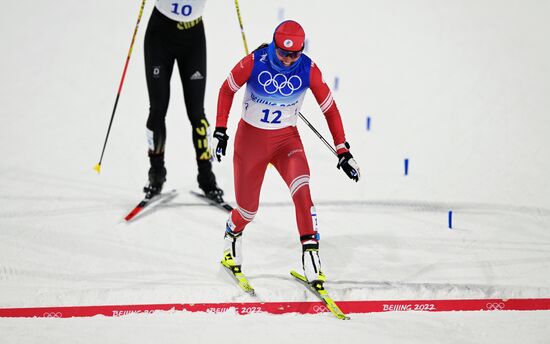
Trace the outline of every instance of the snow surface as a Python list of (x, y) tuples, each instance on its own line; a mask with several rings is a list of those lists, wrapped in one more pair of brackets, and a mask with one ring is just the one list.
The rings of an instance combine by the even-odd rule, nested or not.
[[(336, 169), (333, 155), (302, 122), (298, 123), (312, 170), (311, 188), (319, 215), (322, 261), (332, 296), (338, 300), (375, 300), (550, 297), (550, 115), (550, 45), (549, 1), (439, 1), (435, 0), (297, 1), (239, 1), (250, 50), (270, 39), (273, 29), (283, 17), (301, 21), (308, 36), (308, 53), (319, 64), (329, 85), (339, 82), (335, 94), (352, 148), (364, 176), (356, 185)], [(0, 192), (0, 308), (17, 307), (248, 301), (219, 269), (226, 214), (204, 205), (187, 192), (197, 188), (191, 134), (176, 73), (167, 121), (167, 190), (178, 189), (178, 196), (129, 225), (120, 221), (139, 199), (147, 174), (145, 127), (148, 103), (143, 67), (143, 35), (154, 1), (146, 5), (99, 177), (92, 169), (100, 154), (140, 3), (128, 0), (62, 1), (5, 2), (0, 17), (1, 66)], [(550, 343), (550, 312), (520, 312), (377, 313), (352, 315), (352, 322), (339, 322), (328, 314), (301, 315), (166, 313), (67, 319), (0, 319), (0, 343), (180, 343), (247, 343), (340, 342), (361, 343)], [(263, 301), (315, 300), (288, 277), (288, 270), (300, 267), (300, 249), (290, 197), (282, 181), (271, 168), (266, 175), (258, 216), (245, 232), (245, 269)], [(233, 1), (209, 0), (205, 13), (208, 48), (207, 114), (214, 123), (218, 88), (244, 52)], [(214, 168), (228, 201), (233, 202), (231, 148), (228, 157)], [(301, 112), (329, 139), (330, 133), (312, 96), (308, 96)], [(229, 135), (233, 138), (243, 95), (238, 93), (231, 113)], [(453, 210), (454, 229), (447, 228), (447, 213)], [(403, 159), (410, 159), (409, 176), (404, 176)], [(371, 117), (371, 131), (366, 131), (366, 118)]]

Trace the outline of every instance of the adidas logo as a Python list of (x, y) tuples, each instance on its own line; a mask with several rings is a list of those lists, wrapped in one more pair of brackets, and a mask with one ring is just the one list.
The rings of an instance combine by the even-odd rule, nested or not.
[(204, 76), (198, 71), (195, 72), (195, 73), (191, 75), (190, 80), (199, 80), (204, 79)]

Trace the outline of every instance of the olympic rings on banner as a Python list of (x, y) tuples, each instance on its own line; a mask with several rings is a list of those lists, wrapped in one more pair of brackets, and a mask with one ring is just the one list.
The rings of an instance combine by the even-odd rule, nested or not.
[(43, 317), (48, 318), (60, 318), (62, 317), (62, 313), (60, 312), (45, 312), (43, 315)]
[(277, 92), (284, 96), (290, 96), (301, 87), (303, 83), (301, 77), (294, 75), (288, 78), (283, 74), (279, 73), (274, 76), (268, 71), (262, 71), (258, 76), (258, 81), (260, 85), (264, 87), (265, 92), (269, 94), (273, 94)]
[(316, 313), (323, 313), (328, 311), (328, 309), (324, 306), (315, 305), (314, 307), (313, 305), (313, 311)]
[(500, 302), (496, 303), (487, 303), (486, 305), (486, 309), (491, 311), (495, 311), (502, 310), (505, 308), (505, 304), (503, 302)]

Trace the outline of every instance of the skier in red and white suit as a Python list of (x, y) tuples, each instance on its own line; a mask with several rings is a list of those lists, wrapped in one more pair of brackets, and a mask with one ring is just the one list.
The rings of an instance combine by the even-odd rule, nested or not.
[(219, 92), (216, 125), (214, 136), (215, 155), (219, 161), (226, 151), (228, 137), (226, 133), (228, 117), (235, 93), (246, 83), (246, 91), (243, 102), (243, 114), (236, 134), (234, 146), (234, 182), (237, 207), (232, 211), (227, 222), (225, 238), (226, 245), (222, 262), (227, 268), (239, 271), (242, 263), (241, 238), (245, 226), (252, 221), (258, 209), (260, 191), (267, 166), (270, 162), (277, 170), (288, 186), (295, 206), (297, 225), (303, 249), (302, 261), (306, 278), (311, 282), (325, 280), (320, 264), (316, 212), (311, 198), (309, 185), (310, 173), (306, 155), (296, 125), (299, 111), (308, 87), (312, 92), (326, 118), (338, 156), (338, 165), (352, 180), (359, 181), (360, 171), (349, 150), (339, 111), (329, 88), (323, 80), (321, 72), (315, 63), (303, 53), (305, 34), (303, 29), (297, 22), (289, 20), (282, 23), (276, 28), (272, 42), (261, 46), (252, 53), (243, 58), (232, 70)]

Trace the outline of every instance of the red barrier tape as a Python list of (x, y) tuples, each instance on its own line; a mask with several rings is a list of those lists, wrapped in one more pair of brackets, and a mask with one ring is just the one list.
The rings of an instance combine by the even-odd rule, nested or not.
[[(158, 311), (180, 311), (218, 313), (232, 311), (242, 315), (257, 313), (284, 314), (289, 313), (312, 314), (328, 312), (323, 303), (319, 302), (248, 302), (246, 303), (202, 303), (168, 304), (122, 305), (87, 306), (21, 308), (0, 308), (0, 317), (40, 317), (55, 318), (88, 317), (99, 315), (114, 317), (137, 313), (152, 313)], [(365, 313), (403, 311), (445, 312), (452, 311), (495, 311), (510, 310), (521, 311), (550, 310), (550, 298), (539, 298), (537, 299), (468, 299), (446, 300), (403, 300), (381, 301), (341, 301), (337, 302), (343, 312), (351, 314), (356, 313)]]

